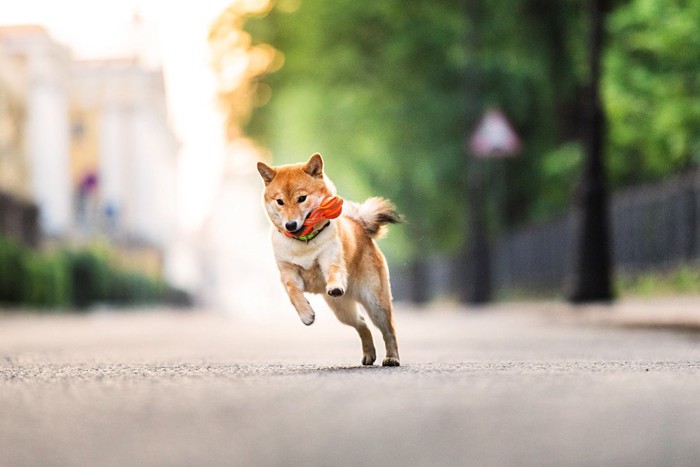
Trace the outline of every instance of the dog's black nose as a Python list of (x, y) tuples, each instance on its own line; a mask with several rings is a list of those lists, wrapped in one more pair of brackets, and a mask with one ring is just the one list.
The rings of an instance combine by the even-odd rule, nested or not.
[(292, 232), (296, 230), (297, 230), (297, 222), (288, 222), (285, 224), (285, 228), (289, 231)]

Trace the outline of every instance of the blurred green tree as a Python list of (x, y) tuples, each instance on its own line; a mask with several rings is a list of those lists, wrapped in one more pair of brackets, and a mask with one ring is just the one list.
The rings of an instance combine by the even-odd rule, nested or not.
[(248, 21), (245, 27), (256, 41), (268, 43), (284, 54), (284, 65), (279, 72), (263, 78), (273, 91), (269, 104), (255, 110), (247, 131), (270, 148), (280, 163), (301, 160), (317, 149), (329, 158), (329, 172), (352, 198), (375, 192), (394, 198), (411, 222), (393, 257), (405, 259), (431, 251), (454, 251), (464, 245), (464, 141), (485, 107), (498, 106), (505, 110), (526, 142), (524, 157), (508, 163), (509, 203), (507, 219), (510, 224), (530, 217), (526, 201), (540, 198), (537, 188), (548, 184), (539, 182), (550, 172), (561, 172), (571, 151), (554, 153), (551, 171), (539, 171), (545, 153), (575, 131), (576, 101), (581, 71), (576, 62), (585, 58), (574, 36), (580, 29), (580, 13), (571, 1), (553, 4), (541, 1), (483, 2), (478, 10), (465, 9), (464, 2), (453, 0), (430, 2), (371, 2), (306, 0), (302, 2), (280, 1), (268, 16)]
[[(485, 108), (501, 107), (523, 140), (522, 156), (504, 161), (505, 193), (497, 186), (485, 186), (486, 212), (491, 231), (554, 216), (568, 208), (572, 189), (582, 168), (581, 107), (588, 75), (585, 1), (528, 0), (463, 2), (459, 0), (358, 2), (351, 0), (279, 0), (254, 12), (242, 12), (238, 2), (222, 14), (211, 31), (216, 63), (233, 63), (242, 50), (255, 50), (242, 96), (223, 86), (220, 98), (229, 119), (227, 128), (245, 126), (245, 132), (271, 150), (276, 163), (300, 162), (317, 150), (326, 156), (328, 172), (348, 198), (359, 199), (374, 194), (392, 198), (409, 220), (405, 228), (393, 230), (392, 242), (384, 248), (394, 263), (416, 264), (433, 252), (455, 254), (466, 244), (466, 140)], [(610, 46), (603, 71), (604, 93), (610, 126), (610, 178), (618, 185), (642, 179), (657, 178), (679, 168), (697, 164), (699, 107), (696, 102), (699, 56), (695, 26), (700, 23), (700, 6), (678, 0), (611, 1)], [(215, 66), (219, 76), (226, 76), (225, 67)]]
[(362, 198), (373, 192), (394, 199), (409, 220), (408, 229), (396, 229), (395, 234), (403, 237), (391, 254), (395, 259), (410, 260), (419, 249), (423, 252), (457, 246), (464, 227), (461, 202), (462, 144), (464, 136), (464, 22), (459, 2), (357, 2), (345, 0), (330, 2), (308, 0), (291, 14), (283, 1), (264, 19), (249, 22), (247, 28), (257, 40), (269, 43), (284, 54), (284, 68), (266, 79), (273, 91), (270, 103), (254, 112), (248, 131), (271, 149), (278, 162), (301, 161), (317, 150), (326, 156), (328, 172), (349, 198)]
[(700, 2), (677, 0), (633, 0), (619, 7), (612, 15), (609, 25), (610, 40), (605, 62), (604, 93), (610, 127), (609, 150), (609, 163), (612, 182), (617, 186), (658, 179), (676, 171), (698, 166), (700, 162)]

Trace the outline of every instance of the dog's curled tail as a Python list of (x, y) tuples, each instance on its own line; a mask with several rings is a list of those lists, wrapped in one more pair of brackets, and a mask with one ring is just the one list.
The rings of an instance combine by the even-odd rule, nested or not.
[(386, 232), (386, 228), (387, 224), (395, 224), (403, 221), (394, 204), (388, 200), (380, 197), (372, 197), (362, 203), (346, 202), (344, 209), (345, 215), (358, 221), (370, 238), (381, 238)]

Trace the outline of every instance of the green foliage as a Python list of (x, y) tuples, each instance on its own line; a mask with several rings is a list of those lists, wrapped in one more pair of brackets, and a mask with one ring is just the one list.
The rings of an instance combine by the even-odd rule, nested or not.
[(535, 221), (551, 219), (552, 213), (560, 212), (564, 206), (568, 206), (571, 196), (571, 189), (579, 179), (584, 156), (583, 149), (579, 143), (573, 142), (563, 144), (543, 155), (539, 168), (539, 181), (538, 192), (541, 194), (530, 210), (530, 219)]
[(24, 261), (24, 276), (22, 286), (22, 297), (21, 302), (27, 305), (37, 307), (51, 307), (64, 308), (71, 304), (71, 293), (72, 283), (64, 261), (60, 255), (44, 256), (32, 251), (27, 251)]
[(149, 303), (166, 296), (168, 289), (164, 283), (154, 280), (148, 280), (141, 275), (132, 272), (124, 271), (113, 271), (112, 277), (110, 281), (110, 285), (107, 291), (107, 301), (114, 303), (123, 303), (142, 304)]
[[(280, 162), (301, 161), (317, 150), (325, 155), (329, 174), (348, 198), (361, 199), (376, 193), (394, 199), (411, 222), (393, 254), (413, 254), (411, 245), (424, 239), (425, 246), (450, 243), (461, 217), (454, 214), (463, 210), (458, 184), (452, 183), (454, 174), (460, 174), (463, 109), (451, 103), (464, 100), (458, 58), (462, 23), (446, 13), (446, 7), (420, 3), (335, 1), (327, 2), (306, 0), (293, 15), (277, 11), (264, 20), (252, 23), (250, 27), (259, 40), (270, 43), (285, 54), (285, 67), (268, 79), (274, 94), (269, 105), (255, 113), (248, 130), (267, 144)], [(444, 204), (445, 197), (456, 201), (456, 205)], [(434, 231), (434, 224), (442, 224), (446, 228)]]
[(161, 302), (167, 298), (171, 290), (162, 281), (150, 278), (141, 274), (117, 268), (111, 262), (109, 258), (109, 252), (103, 249), (94, 248), (66, 252), (64, 256), (72, 283), (72, 305), (78, 308), (85, 308), (98, 303), (102, 303), (118, 305), (134, 305)]
[(273, 92), (269, 104), (255, 111), (247, 130), (271, 149), (278, 162), (302, 161), (317, 150), (326, 156), (329, 173), (346, 197), (360, 199), (375, 193), (392, 198), (409, 220), (405, 229), (395, 229), (390, 255), (399, 260), (432, 251), (454, 251), (463, 245), (466, 222), (465, 186), (466, 170), (465, 140), (486, 107), (499, 106), (506, 112), (525, 142), (523, 157), (507, 162), (508, 186), (505, 217), (509, 223), (526, 220), (541, 194), (538, 184), (544, 154), (556, 147), (556, 125), (569, 120), (555, 118), (555, 108), (570, 101), (578, 79), (579, 42), (571, 39), (580, 29), (580, 15), (571, 2), (555, 3), (521, 0), (514, 2), (483, 2), (478, 5), (452, 0), (433, 2), (372, 2), (303, 0), (299, 9), (290, 14), (283, 4), (267, 17), (249, 21), (247, 27), (256, 41), (269, 43), (285, 54), (283, 69), (265, 78)]
[(61, 251), (53, 254), (43, 254), (35, 251), (14, 240), (0, 236), (0, 304), (6, 304), (44, 308), (69, 308), (84, 309), (99, 303), (118, 305), (135, 305), (162, 302), (166, 301), (176, 305), (189, 305), (189, 297), (181, 291), (171, 288), (161, 281), (134, 272), (122, 270), (113, 265), (106, 250), (94, 248)]
[(694, 295), (700, 294), (700, 267), (688, 265), (684, 265), (672, 270), (664, 272), (647, 272), (636, 275), (619, 275), (616, 282), (616, 287), (619, 291), (621, 295), (638, 296), (681, 295), (681, 294)]
[[(501, 182), (490, 177), (484, 190), (489, 196), (490, 225), (508, 227), (557, 215), (567, 208), (582, 165), (581, 105), (588, 76), (587, 16), (585, 2), (530, 0), (464, 2), (455, 0), (358, 2), (353, 0), (280, 1), (268, 16), (249, 20), (246, 27), (256, 43), (269, 43), (285, 55), (282, 69), (263, 78), (261, 89), (272, 90), (270, 102), (254, 111), (246, 131), (272, 150), (276, 163), (301, 161), (317, 150), (326, 156), (328, 171), (345, 196), (354, 200), (377, 194), (393, 199), (408, 219), (406, 227), (393, 230), (389, 254), (394, 260), (407, 261), (432, 251), (453, 252), (465, 244), (466, 221), (465, 182), (468, 171), (464, 144), (485, 109), (498, 106), (506, 114), (523, 141), (521, 156), (504, 162), (502, 170), (485, 170), (491, 174), (503, 172), (503, 187), (491, 186)], [(608, 41), (603, 72), (603, 87), (609, 125), (608, 158), (609, 176), (616, 187), (662, 177), (700, 162), (700, 3), (677, 0), (609, 1)]]
[(79, 308), (85, 308), (94, 303), (106, 300), (112, 277), (111, 272), (106, 260), (93, 251), (85, 250), (79, 251), (70, 251), (65, 254), (65, 258), (69, 275), (73, 284), (71, 297), (74, 305)]
[(609, 20), (610, 40), (605, 62), (606, 70), (604, 83), (605, 99), (610, 126), (609, 163), (612, 179), (616, 186), (661, 178), (675, 171), (700, 164), (700, 28), (700, 3), (677, 0), (633, 0), (614, 12)]
[(6, 237), (0, 236), (0, 302), (18, 303), (22, 297), (22, 286), (26, 274), (25, 263), (25, 257), (27, 253), (27, 249), (17, 241)]

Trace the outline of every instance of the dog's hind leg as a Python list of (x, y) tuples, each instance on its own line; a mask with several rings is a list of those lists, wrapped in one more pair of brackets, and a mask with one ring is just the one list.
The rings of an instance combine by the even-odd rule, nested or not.
[(397, 339), (393, 323), (391, 296), (387, 288), (380, 291), (378, 295), (365, 294), (360, 300), (373, 323), (380, 329), (385, 343), (386, 351), (386, 356), (382, 363), (383, 366), (399, 366), (400, 364)]
[(335, 314), (339, 321), (356, 329), (361, 339), (363, 352), (362, 365), (373, 365), (376, 359), (376, 353), (370, 329), (367, 325), (364, 318), (358, 311), (355, 301), (346, 297), (335, 297), (325, 296), (324, 299)]

